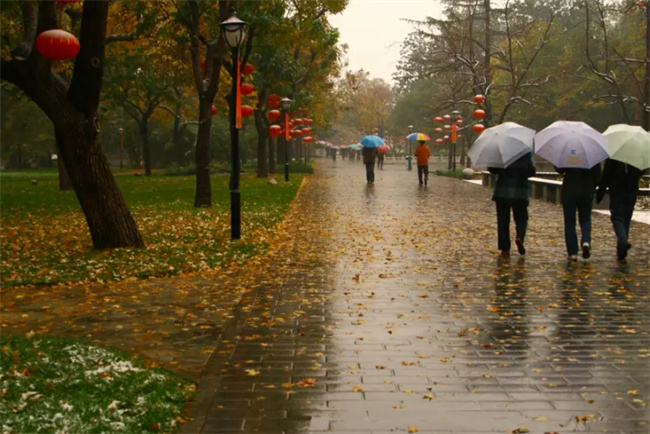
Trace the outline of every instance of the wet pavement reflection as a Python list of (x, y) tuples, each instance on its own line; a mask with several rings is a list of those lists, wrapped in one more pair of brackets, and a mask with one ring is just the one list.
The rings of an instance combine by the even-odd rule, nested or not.
[(181, 429), (186, 432), (325, 432), (358, 433), (433, 432), (437, 433), (524, 432), (592, 432), (649, 433), (650, 365), (649, 226), (632, 222), (633, 248), (626, 264), (615, 261), (615, 240), (608, 217), (593, 215), (593, 256), (589, 261), (565, 262), (561, 209), (555, 204), (531, 201), (527, 256), (497, 259), (495, 210), (486, 187), (432, 175), (428, 187), (418, 187), (416, 171), (408, 172), (402, 164), (388, 164), (376, 174), (376, 184), (366, 185), (364, 166), (359, 162), (319, 160), (316, 174), (307, 181), (285, 224), (286, 237), (271, 248), (258, 273), (256, 288), (245, 294), (232, 321), (224, 330), (200, 380), (195, 419)]

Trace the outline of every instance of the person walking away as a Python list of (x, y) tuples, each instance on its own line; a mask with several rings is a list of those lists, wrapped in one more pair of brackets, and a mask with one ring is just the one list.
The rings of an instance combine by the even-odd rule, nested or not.
[(417, 164), (419, 185), (427, 185), (428, 181), (428, 168), (430, 153), (429, 147), (425, 143), (425, 141), (418, 141), (419, 145), (414, 152), (416, 159)]
[(377, 158), (377, 168), (383, 170), (384, 160), (385, 155), (381, 153), (378, 153)]
[(622, 261), (626, 258), (628, 251), (631, 247), (629, 240), (629, 233), (631, 221), (639, 189), (639, 183), (642, 173), (640, 169), (625, 163), (610, 159), (605, 161), (601, 182), (598, 187), (596, 198), (597, 203), (601, 202), (607, 190), (609, 190), (609, 206), (612, 225), (617, 238), (617, 245), (616, 247), (618, 260)]
[(524, 255), (526, 251), (524, 245), (525, 235), (527, 231), (529, 195), (530, 188), (528, 178), (536, 174), (532, 152), (519, 158), (506, 168), (487, 167), (490, 173), (497, 175), (492, 199), (496, 204), (498, 240), (498, 248), (501, 252), (501, 257), (508, 257), (511, 248), (510, 231), (510, 214), (512, 210), (516, 228), (516, 236), (515, 243), (520, 254)]
[(374, 171), (375, 160), (377, 155), (377, 148), (364, 147), (362, 150), (363, 161), (365, 165), (366, 169), (366, 173), (367, 183), (370, 184), (374, 183), (375, 178)]
[(590, 169), (576, 168), (555, 168), (558, 173), (564, 175), (560, 195), (560, 200), (563, 208), (565, 239), (568, 258), (571, 262), (577, 260), (578, 248), (578, 241), (576, 229), (576, 211), (581, 231), (580, 245), (582, 249), (582, 257), (588, 259), (591, 255), (591, 216), (594, 194), (601, 178), (601, 168), (599, 163)]

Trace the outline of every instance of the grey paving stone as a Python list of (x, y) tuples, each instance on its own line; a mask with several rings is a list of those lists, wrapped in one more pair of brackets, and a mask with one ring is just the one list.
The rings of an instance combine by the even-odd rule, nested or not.
[[(285, 223), (297, 229), (274, 250), (272, 246), (258, 286), (229, 325), (199, 384), (198, 423), (201, 432), (282, 432), (399, 433), (415, 425), (422, 434), (509, 432), (524, 426), (532, 433), (559, 432), (647, 433), (650, 422), (650, 292), (649, 246), (637, 242), (625, 264), (615, 262), (615, 241), (608, 218), (593, 214), (593, 233), (598, 247), (590, 261), (566, 264), (562, 241), (561, 208), (549, 203), (531, 200), (527, 256), (497, 260), (494, 209), (488, 189), (453, 179), (435, 177), (430, 187), (419, 190), (403, 167), (387, 165), (372, 188), (364, 184), (362, 167), (350, 162), (318, 161), (317, 173), (308, 180)], [(650, 227), (633, 223), (633, 238), (650, 240)]]

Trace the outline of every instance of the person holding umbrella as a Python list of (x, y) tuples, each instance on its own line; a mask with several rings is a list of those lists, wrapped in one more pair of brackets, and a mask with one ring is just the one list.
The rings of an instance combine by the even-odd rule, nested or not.
[(607, 190), (609, 190), (609, 206), (612, 224), (617, 240), (617, 258), (621, 261), (625, 260), (631, 245), (629, 241), (629, 233), (631, 221), (639, 189), (639, 182), (643, 170), (650, 167), (650, 134), (638, 126), (631, 126), (623, 124), (611, 125), (603, 134), (607, 140), (607, 144), (610, 157), (605, 162), (602, 179), (598, 187), (596, 198), (597, 203), (601, 202)]
[(581, 231), (581, 239), (582, 257), (588, 259), (591, 255), (591, 215), (594, 193), (601, 177), (601, 168), (599, 162), (590, 169), (576, 168), (555, 168), (557, 172), (564, 175), (560, 195), (560, 199), (563, 209), (565, 237), (565, 243), (569, 261), (577, 261), (578, 245), (576, 226), (576, 211)]
[(533, 160), (533, 138), (536, 131), (512, 122), (507, 122), (484, 130), (467, 152), (475, 167), (486, 166), (491, 173), (497, 175), (492, 198), (496, 205), (498, 241), (498, 248), (501, 252), (501, 257), (508, 257), (511, 248), (510, 229), (510, 217), (511, 211), (515, 222), (516, 232), (515, 243), (520, 254), (524, 255), (526, 251), (524, 244), (528, 220), (528, 209), (530, 188), (528, 178), (535, 175), (536, 171)]
[(586, 259), (591, 256), (591, 215), (594, 192), (600, 180), (601, 174), (600, 162), (609, 156), (606, 146), (606, 140), (604, 136), (584, 122), (568, 121), (556, 121), (535, 135), (536, 153), (552, 163), (557, 171), (564, 174), (561, 192), (561, 202), (563, 207), (565, 242), (569, 262), (577, 260), (578, 246), (576, 227), (576, 211), (581, 229), (581, 238), (582, 256)]
[(430, 154), (430, 150), (426, 144), (425, 140), (418, 140), (419, 146), (415, 149), (414, 154), (416, 157), (419, 185), (427, 185), (428, 181), (428, 167)]
[(520, 255), (525, 255), (526, 251), (524, 244), (528, 220), (528, 210), (530, 189), (528, 178), (536, 175), (532, 151), (516, 160), (505, 168), (488, 167), (489, 172), (497, 176), (492, 198), (496, 205), (497, 218), (498, 246), (502, 257), (508, 257), (511, 246), (510, 233), (510, 213), (512, 212), (516, 230), (515, 244)]
[(366, 169), (366, 178), (368, 184), (374, 184), (375, 179), (374, 168), (375, 164), (375, 160), (377, 156), (378, 150), (377, 148), (384, 143), (382, 138), (378, 136), (373, 135), (363, 137), (360, 142), (363, 146), (362, 155), (363, 159)]

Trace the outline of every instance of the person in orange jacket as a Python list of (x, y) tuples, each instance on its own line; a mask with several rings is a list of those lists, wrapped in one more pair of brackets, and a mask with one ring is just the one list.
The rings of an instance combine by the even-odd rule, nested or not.
[(425, 143), (425, 141), (419, 140), (419, 146), (415, 149), (414, 153), (417, 159), (418, 177), (419, 185), (427, 185), (428, 181), (428, 166), (430, 154), (430, 151), (428, 147)]

